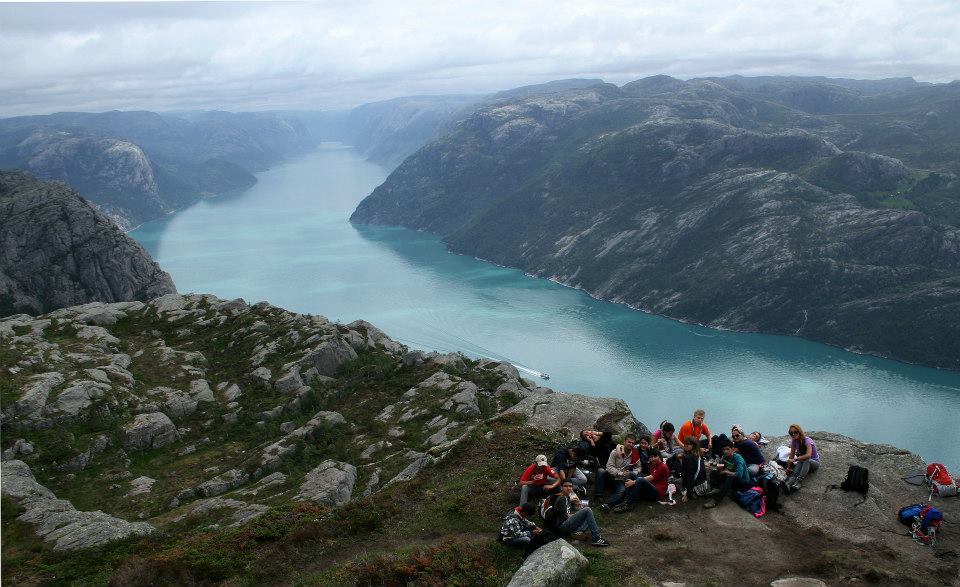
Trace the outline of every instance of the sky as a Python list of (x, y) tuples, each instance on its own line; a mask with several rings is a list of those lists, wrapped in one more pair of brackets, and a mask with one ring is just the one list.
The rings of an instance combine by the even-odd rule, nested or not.
[(223, 109), (227, 110), (342, 109), (368, 102), (408, 95), (486, 93), (557, 79), (590, 76), (621, 84), (650, 75), (666, 74), (681, 78), (726, 75), (818, 75), (872, 79), (907, 76), (932, 83), (960, 80), (960, 2), (955, 0), (649, 1), (640, 0), (510, 1), (333, 0), (307, 3), (278, 2), (0, 3), (0, 117), (61, 111)]

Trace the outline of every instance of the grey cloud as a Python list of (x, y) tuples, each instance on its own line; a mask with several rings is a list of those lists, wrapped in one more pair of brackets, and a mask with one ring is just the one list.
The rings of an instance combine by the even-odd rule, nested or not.
[(886, 0), (866, 2), (685, 2), (661, 4), (634, 2), (523, 2), (496, 0), (486, 3), (378, 2), (254, 3), (0, 4), (0, 93), (4, 94), (0, 116), (65, 110), (217, 108), (235, 109), (343, 107), (400, 95), (435, 93), (482, 93), (564, 77), (600, 77), (617, 84), (660, 72), (680, 77), (781, 74), (868, 77), (912, 76), (934, 82), (960, 78), (959, 4), (951, 2)]

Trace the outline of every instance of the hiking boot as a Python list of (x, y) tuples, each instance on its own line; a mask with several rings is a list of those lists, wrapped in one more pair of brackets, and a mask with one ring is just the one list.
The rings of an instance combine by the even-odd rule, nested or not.
[(591, 546), (600, 547), (607, 547), (611, 544), (602, 537), (598, 537), (590, 543)]
[(708, 509), (713, 508), (719, 505), (719, 503), (716, 499), (712, 499), (703, 504), (703, 508)]
[(611, 507), (607, 504), (602, 504), (600, 507), (600, 511), (604, 513), (604, 514), (608, 514), (611, 513)]
[(633, 509), (633, 505), (626, 502), (622, 502), (614, 507), (612, 511), (615, 513), (622, 513), (627, 512)]

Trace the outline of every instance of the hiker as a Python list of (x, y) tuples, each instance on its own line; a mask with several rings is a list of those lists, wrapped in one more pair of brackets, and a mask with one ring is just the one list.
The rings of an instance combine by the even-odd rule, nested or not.
[(693, 438), (688, 436), (683, 445), (684, 452), (682, 456), (681, 471), (682, 493), (682, 501), (687, 502), (691, 496), (696, 496), (693, 488), (707, 481), (707, 468), (705, 460), (702, 455), (701, 445)]
[(784, 464), (789, 475), (785, 484), (788, 492), (799, 490), (805, 477), (819, 468), (820, 462), (819, 454), (815, 443), (812, 438), (806, 435), (801, 427), (797, 424), (790, 424), (788, 431), (791, 441), (789, 456)]
[(753, 431), (747, 436), (752, 440), (760, 446), (765, 446), (769, 444), (769, 440), (768, 440), (758, 431)]
[(711, 442), (712, 448), (707, 453), (709, 458), (714, 461), (721, 461), (723, 458), (723, 454), (722, 447), (727, 444), (732, 444), (731, 438), (730, 440), (725, 433), (721, 433), (712, 437)]
[(748, 470), (752, 477), (757, 477), (762, 469), (766, 462), (764, 457), (758, 444), (751, 439), (744, 436), (744, 432), (742, 426), (735, 424), (731, 430), (731, 438), (733, 443), (736, 447), (737, 451), (747, 464)]
[(682, 445), (676, 438), (674, 425), (667, 420), (662, 421), (658, 430), (653, 433), (653, 440), (663, 459), (672, 471), (679, 473), (679, 456), (683, 451)]
[(559, 475), (554, 469), (549, 466), (545, 455), (541, 454), (536, 457), (535, 462), (525, 470), (520, 479), (521, 488), (520, 497), (520, 506), (524, 505), (530, 497), (539, 497), (555, 493), (558, 489), (560, 482)]
[[(580, 446), (585, 448), (587, 455), (597, 459), (600, 469), (604, 466), (611, 452), (615, 446), (613, 438), (614, 434), (611, 430), (607, 429), (602, 432), (591, 430), (584, 430), (581, 434), (581, 441)], [(584, 439), (584, 433), (588, 434)]]
[[(567, 537), (573, 534), (580, 534), (589, 531), (591, 536), (590, 545), (600, 547), (610, 546), (608, 542), (602, 537), (593, 512), (589, 507), (580, 507), (580, 500), (574, 491), (574, 484), (568, 479), (561, 484), (561, 493), (554, 498), (547, 513), (548, 523), (552, 531), (559, 536)], [(579, 507), (577, 511), (571, 514), (575, 506)]]
[[(667, 495), (670, 473), (669, 469), (659, 453), (653, 452), (650, 459), (650, 474), (646, 476), (636, 476), (624, 482), (625, 490), (623, 500), (612, 508), (613, 512), (620, 513), (632, 510), (636, 501), (656, 501), (665, 499)], [(611, 504), (604, 504), (601, 508), (605, 511), (609, 511)]]
[(551, 466), (558, 472), (561, 485), (565, 480), (569, 480), (577, 487), (581, 487), (585, 486), (587, 482), (587, 478), (583, 471), (578, 468), (578, 464), (583, 460), (584, 456), (583, 450), (578, 446), (574, 447), (560, 448), (554, 456)]
[(527, 503), (513, 509), (503, 520), (499, 534), (499, 539), (502, 543), (512, 546), (524, 546), (524, 556), (527, 556), (545, 543), (547, 536), (544, 531), (528, 518), (536, 512), (536, 508), (533, 504)]
[[(685, 422), (681, 427), (677, 435), (678, 442), (682, 445), (688, 436), (694, 437), (700, 444), (702, 448), (706, 448), (709, 452), (712, 448), (712, 441), (709, 428), (704, 421), (706, 412), (702, 409), (696, 409), (692, 419)], [(705, 440), (700, 439), (705, 436)]]
[(648, 435), (642, 435), (639, 440), (638, 449), (640, 468), (640, 474), (644, 476), (649, 474), (649, 456), (657, 451), (651, 447), (651, 437)]
[(711, 508), (719, 505), (726, 496), (734, 491), (739, 491), (750, 487), (751, 482), (746, 463), (742, 456), (738, 454), (733, 444), (728, 441), (721, 448), (724, 456), (722, 462), (716, 465), (712, 473), (713, 485), (719, 488), (712, 493), (713, 499), (704, 504), (704, 508)]
[(606, 485), (614, 483), (614, 491), (606, 505), (610, 507), (617, 504), (623, 499), (626, 488), (625, 482), (637, 478), (637, 473), (633, 470), (639, 465), (639, 452), (635, 445), (637, 437), (632, 433), (625, 436), (622, 445), (618, 445), (610, 454), (604, 470), (599, 472), (595, 492), (595, 499), (599, 501), (603, 499), (603, 491)]

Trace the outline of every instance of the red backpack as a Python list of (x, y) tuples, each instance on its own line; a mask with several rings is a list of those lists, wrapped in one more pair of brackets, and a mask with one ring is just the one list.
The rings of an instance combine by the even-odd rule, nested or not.
[(957, 494), (957, 486), (944, 465), (940, 463), (932, 463), (927, 467), (926, 474), (926, 478), (930, 485), (932, 493), (941, 497), (953, 496)]

